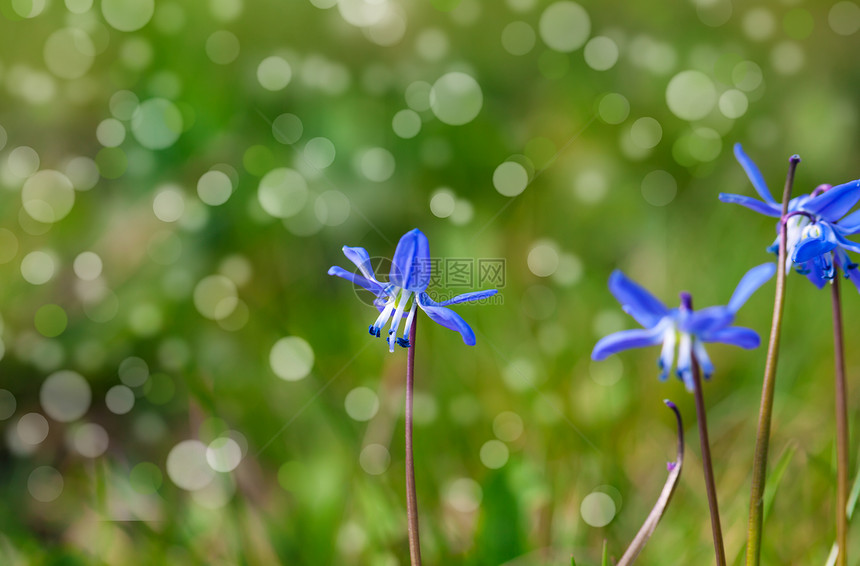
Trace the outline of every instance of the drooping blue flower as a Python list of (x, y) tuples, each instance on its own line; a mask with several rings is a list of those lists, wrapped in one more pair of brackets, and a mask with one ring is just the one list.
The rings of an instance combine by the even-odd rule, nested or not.
[[(413, 229), (405, 234), (398, 243), (392, 262), (388, 282), (380, 282), (373, 272), (369, 254), (364, 248), (343, 246), (344, 256), (356, 265), (361, 275), (336, 266), (329, 268), (328, 274), (343, 278), (377, 295), (374, 304), (380, 312), (375, 322), (369, 326), (369, 333), (379, 338), (384, 327), (391, 321), (388, 336), (390, 351), (394, 351), (394, 344), (409, 348), (408, 336), (418, 306), (435, 322), (445, 327), (459, 332), (467, 345), (475, 345), (475, 335), (469, 325), (455, 312), (445, 307), (450, 305), (483, 299), (496, 294), (496, 289), (466, 293), (442, 302), (433, 301), (426, 291), (431, 278), (431, 267), (428, 238), (419, 230)], [(397, 336), (403, 315), (408, 312), (401, 338)]]
[[(860, 252), (860, 244), (848, 240), (845, 236), (860, 233), (860, 210), (845, 216), (860, 199), (860, 179), (837, 186), (821, 185), (811, 193), (798, 196), (789, 201), (786, 220), (787, 236), (787, 258), (785, 267), (787, 272), (793, 265), (798, 272), (807, 276), (812, 283), (821, 288), (835, 275), (834, 264), (839, 266), (860, 291), (860, 271), (857, 264), (851, 260), (846, 251)], [(740, 144), (736, 144), (733, 151), (762, 200), (742, 195), (721, 193), (719, 197), (722, 202), (736, 203), (768, 216), (780, 218), (782, 214), (782, 204), (775, 201), (755, 163), (743, 151)], [(779, 234), (768, 251), (779, 253)]]
[(592, 359), (599, 361), (615, 353), (628, 349), (662, 344), (662, 352), (658, 360), (661, 380), (665, 380), (675, 362), (676, 344), (678, 350), (676, 374), (691, 391), (693, 387), (692, 372), (692, 356), (695, 356), (706, 378), (712, 375), (714, 367), (703, 345), (709, 342), (719, 342), (751, 349), (759, 347), (760, 339), (756, 332), (748, 328), (731, 326), (739, 309), (757, 289), (772, 277), (776, 268), (775, 263), (766, 263), (753, 268), (744, 275), (726, 306), (715, 306), (697, 310), (688, 309), (689, 296), (682, 294), (682, 305), (671, 310), (645, 289), (617, 270), (610, 275), (609, 284), (610, 291), (622, 305), (622, 309), (645, 328), (616, 332), (599, 340), (592, 353)]

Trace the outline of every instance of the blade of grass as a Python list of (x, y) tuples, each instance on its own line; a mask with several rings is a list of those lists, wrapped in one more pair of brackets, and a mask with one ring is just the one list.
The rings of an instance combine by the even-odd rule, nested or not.
[(767, 520), (772, 508), (777, 490), (786, 471), (797, 449), (797, 444), (792, 440), (786, 446), (776, 466), (770, 474), (766, 485), (764, 497), (764, 506), (763, 519)]
[[(777, 490), (792, 458), (796, 452), (797, 448), (796, 442), (792, 440), (785, 447), (774, 469), (770, 475), (765, 490), (763, 512), (763, 520), (766, 520), (770, 514)], [(736, 566), (742, 565), (745, 554), (745, 548), (742, 547), (736, 557), (732, 564)]]
[[(850, 522), (856, 509), (857, 504), (860, 497), (860, 469), (858, 471), (849, 496), (846, 512), (849, 522)], [(838, 555), (838, 547), (836, 543), (833, 543), (831, 550), (826, 563), (826, 566), (834, 566)]]
[(860, 499), (860, 471), (858, 471), (857, 477), (856, 477), (849, 496), (847, 510), (847, 516), (850, 522), (852, 518), (858, 502), (858, 499)]

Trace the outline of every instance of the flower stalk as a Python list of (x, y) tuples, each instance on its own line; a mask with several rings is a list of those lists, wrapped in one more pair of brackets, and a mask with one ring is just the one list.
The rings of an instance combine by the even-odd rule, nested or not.
[(847, 566), (847, 538), (848, 522), (846, 513), (848, 496), (849, 435), (847, 417), (847, 396), (845, 376), (844, 346), (839, 277), (839, 269), (836, 265), (831, 287), (832, 294), (835, 371), (835, 389), (837, 468), (837, 494), (836, 511), (837, 543), (838, 549), (837, 566)]
[[(691, 364), (693, 387), (702, 457), (704, 477), (708, 499), (717, 566), (726, 566), (726, 558), (722, 533), (712, 462), (707, 424), (706, 411), (703, 394), (701, 374), (698, 358), (694, 353), (691, 357)], [(692, 297), (687, 293), (681, 293), (682, 308), (692, 311)]]
[(409, 333), (409, 344), (407, 360), (405, 413), (405, 440), (406, 482), (408, 533), (410, 556), (412, 566), (421, 566), (417, 499), (415, 483), (413, 448), (413, 402), (414, 380), (414, 364), (417, 318), (412, 318)]
[[(472, 346), (476, 343), (474, 330), (456, 313), (447, 306), (477, 301), (497, 294), (495, 289), (465, 293), (440, 302), (434, 301), (427, 292), (433, 273), (428, 238), (417, 227), (403, 235), (396, 246), (388, 279), (381, 281), (374, 272), (370, 255), (365, 248), (344, 246), (343, 253), (358, 269), (352, 272), (338, 266), (330, 267), (327, 274), (351, 281), (357, 291), (360, 287), (376, 296), (373, 302), (378, 311), (378, 319), (368, 327), (369, 334), (378, 338), (383, 337), (383, 330), (388, 327), (385, 337), (390, 353), (398, 345), (408, 350), (405, 401), (405, 450), (408, 539), (412, 566), (421, 565), (413, 448), (413, 405), (415, 341), (417, 321), (416, 313), (419, 308), (433, 321), (460, 334), (465, 344)], [(405, 315), (405, 323), (402, 335), (398, 335)]]
[(787, 224), (788, 208), (794, 181), (795, 173), (800, 158), (796, 155), (791, 157), (782, 200), (782, 213), (779, 229), (778, 266), (772, 323), (763, 382), (762, 394), (757, 431), (751, 490), (746, 561), (747, 566), (758, 566), (760, 562), (763, 516), (763, 508), (773, 403), (775, 387), (775, 380), (784, 308), (787, 253)]

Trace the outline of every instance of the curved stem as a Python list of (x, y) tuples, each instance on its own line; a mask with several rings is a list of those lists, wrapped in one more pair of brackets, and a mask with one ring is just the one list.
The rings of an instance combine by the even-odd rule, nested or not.
[(655, 530), (671, 499), (677, 486), (683, 466), (684, 452), (684, 444), (683, 425), (680, 413), (675, 404), (667, 399), (663, 402), (673, 411), (676, 418), (677, 430), (677, 448), (676, 459), (667, 466), (669, 473), (663, 489), (657, 501), (640, 529), (616, 566), (630, 566), (636, 559)]
[(726, 566), (726, 558), (722, 533), (710, 448), (705, 405), (703, 396), (701, 375), (699, 365), (694, 354), (691, 359), (694, 388), (694, 393), (701, 449), (704, 477), (708, 499), (717, 566)]
[(784, 306), (787, 252), (787, 237), (786, 220), (796, 167), (801, 159), (796, 155), (791, 158), (782, 201), (782, 218), (780, 222), (780, 243), (778, 253), (776, 287), (772, 323), (765, 367), (754, 458), (750, 502), (750, 511), (748, 527), (748, 541), (746, 559), (747, 566), (758, 566), (760, 562), (763, 515), (763, 504), (767, 467), (767, 461), (775, 385), (775, 380)]
[(837, 494), (836, 513), (837, 543), (838, 549), (837, 566), (847, 566), (847, 529), (848, 472), (849, 458), (848, 454), (849, 436), (847, 418), (847, 396), (845, 376), (844, 347), (839, 278), (839, 267), (834, 265), (835, 269), (831, 287), (832, 294), (835, 370), (835, 400), (837, 436), (836, 440), (837, 456)]
[(414, 358), (416, 343), (416, 336), (417, 316), (412, 321), (409, 333), (409, 343), (407, 359), (405, 418), (406, 483), (408, 534), (410, 557), (412, 566), (421, 566), (417, 501), (415, 482), (412, 433), (413, 425)]

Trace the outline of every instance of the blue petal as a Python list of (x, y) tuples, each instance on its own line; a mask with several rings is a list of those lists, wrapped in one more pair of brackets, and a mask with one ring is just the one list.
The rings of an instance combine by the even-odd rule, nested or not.
[(614, 333), (607, 336), (598, 341), (594, 348), (591, 356), (593, 360), (600, 361), (613, 354), (622, 351), (633, 348), (644, 347), (660, 344), (663, 340), (663, 336), (665, 329), (665, 325), (658, 325), (649, 329), (640, 329), (626, 330)]
[(804, 263), (824, 254), (832, 251), (838, 245), (835, 239), (834, 234), (832, 229), (825, 228), (826, 224), (822, 222), (818, 224), (823, 229), (819, 238), (806, 238), (797, 243), (792, 253), (792, 261), (796, 263)]
[(756, 165), (744, 152), (740, 143), (734, 144), (734, 153), (737, 160), (742, 166), (755, 189), (762, 199), (768, 203), (777, 204), (770, 192), (765, 182), (761, 173)]
[(814, 266), (814, 271), (818, 272), (819, 277), (829, 280), (833, 278), (834, 274), (834, 267), (832, 259), (832, 255), (830, 253), (816, 256), (810, 261)]
[(846, 274), (849, 279), (855, 286), (860, 293), (860, 269), (853, 267), (855, 268), (850, 268), (846, 270)]
[(755, 211), (761, 214), (777, 218), (781, 216), (781, 206), (774, 204), (770, 204), (751, 197), (741, 195), (725, 193), (720, 193), (719, 198), (720, 202), (739, 204)]
[(431, 267), (429, 249), (429, 243), (426, 236), (419, 229), (413, 229), (405, 234), (399, 241), (394, 254), (390, 275), (390, 281), (396, 286), (419, 293), (425, 290), (429, 283), (431, 275)]
[(860, 253), (860, 244), (849, 240), (834, 230), (833, 236), (839, 246), (845, 249), (856, 252)]
[(851, 235), (860, 232), (860, 210), (858, 210), (841, 219), (835, 227), (838, 231), (845, 235)]
[(459, 332), (462, 336), (464, 343), (471, 346), (475, 345), (476, 342), (474, 333), (468, 324), (456, 313), (448, 308), (437, 306), (433, 306), (433, 301), (429, 299), (426, 293), (421, 293), (418, 297), (418, 304), (427, 315), (435, 322), (449, 329)]
[(846, 277), (850, 279), (860, 292), (860, 269), (858, 269), (858, 264), (852, 261), (842, 249), (838, 249), (835, 253), (835, 261), (842, 269)]
[(738, 346), (745, 349), (752, 349), (757, 348), (760, 344), (760, 337), (754, 330), (742, 327), (730, 327), (716, 332), (707, 337), (707, 339), (703, 338), (703, 341), (710, 342), (718, 342)]
[(852, 260), (848, 255), (843, 249), (839, 248), (834, 253), (837, 264), (845, 271), (847, 277), (847, 271), (852, 268), (857, 268), (858, 264)]
[[(793, 198), (789, 201), (788, 212), (793, 212), (797, 211), (802, 210), (806, 202), (807, 202), (812, 198), (810, 194), (803, 194)], [(777, 224), (777, 232), (779, 231), (779, 227)]]
[(844, 216), (860, 199), (860, 180), (856, 180), (851, 182), (836, 186), (828, 190), (820, 195), (810, 199), (803, 205), (803, 209), (811, 213), (819, 216), (828, 221), (835, 222)]
[(776, 264), (769, 262), (755, 267), (749, 270), (742, 278), (735, 290), (728, 304), (729, 310), (736, 313), (755, 291), (757, 290), (772, 277), (776, 270)]
[(695, 311), (690, 314), (680, 325), (679, 330), (696, 335), (702, 335), (710, 333), (726, 327), (734, 320), (735, 312), (724, 306), (714, 306)]
[(472, 301), (477, 301), (494, 295), (498, 293), (498, 290), (494, 289), (488, 290), (471, 292), (459, 295), (448, 300), (437, 303), (428, 298), (428, 303), (432, 306), (447, 306), (449, 305)]
[(644, 327), (652, 328), (669, 313), (669, 309), (660, 301), (642, 287), (625, 276), (619, 269), (611, 274), (609, 281), (609, 289), (622, 306), (623, 310), (629, 314)]
[(366, 279), (373, 281), (377, 281), (373, 272), (368, 252), (364, 248), (344, 246), (342, 249), (345, 256), (354, 264), (358, 267)]
[(802, 264), (798, 264), (798, 272), (806, 276), (816, 287), (820, 289), (824, 287), (827, 281), (820, 272), (820, 268), (816, 265), (814, 261), (810, 260)]
[(374, 280), (374, 282), (352, 272), (347, 271), (339, 266), (332, 266), (328, 271), (329, 275), (340, 277), (350, 281), (354, 284), (362, 287), (378, 295), (382, 292), (383, 286)]

